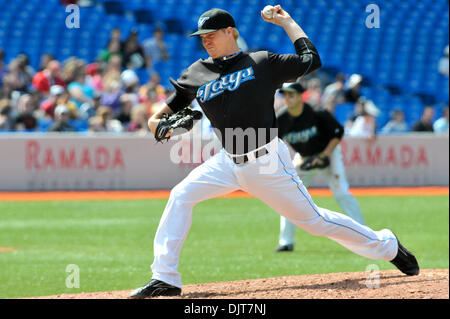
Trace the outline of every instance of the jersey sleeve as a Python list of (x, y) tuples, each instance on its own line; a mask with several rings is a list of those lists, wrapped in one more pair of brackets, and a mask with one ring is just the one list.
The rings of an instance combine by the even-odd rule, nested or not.
[(309, 39), (304, 37), (296, 40), (294, 46), (297, 54), (277, 54), (269, 52), (268, 56), (270, 69), (275, 86), (278, 88), (284, 83), (290, 81), (295, 80), (299, 77), (306, 75), (321, 67), (321, 61), (318, 53), (314, 45)]
[(174, 113), (190, 105), (194, 99), (196, 95), (196, 86), (190, 83), (190, 69), (186, 69), (188, 70), (183, 71), (181, 77), (176, 81), (171, 78), (169, 80), (174, 87), (175, 91), (172, 95), (167, 98), (166, 103)]
[(316, 111), (316, 117), (318, 121), (318, 125), (320, 126), (319, 130), (324, 133), (324, 135), (328, 137), (329, 139), (330, 140), (334, 138), (342, 139), (342, 138), (344, 134), (344, 129), (342, 125), (326, 110)]

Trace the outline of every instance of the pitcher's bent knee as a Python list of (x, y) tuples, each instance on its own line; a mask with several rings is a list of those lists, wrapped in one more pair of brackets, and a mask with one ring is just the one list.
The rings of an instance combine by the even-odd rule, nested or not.
[(189, 190), (188, 185), (185, 183), (181, 182), (174, 187), (173, 187), (170, 193), (169, 201), (170, 200), (175, 201), (179, 204), (194, 206), (198, 201), (195, 200), (195, 197), (193, 192)]

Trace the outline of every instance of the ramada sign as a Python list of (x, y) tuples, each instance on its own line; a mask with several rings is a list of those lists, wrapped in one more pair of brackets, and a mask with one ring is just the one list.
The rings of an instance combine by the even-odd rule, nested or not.
[[(121, 148), (117, 147), (109, 148), (99, 145), (93, 145), (81, 147), (61, 146), (43, 146), (39, 141), (31, 140), (26, 143), (25, 162), (25, 166), (27, 170), (41, 171), (58, 170), (90, 170), (95, 171), (116, 170), (120, 170), (124, 171), (126, 167), (125, 162)], [(344, 140), (341, 144), (343, 156), (344, 164), (349, 167), (364, 166), (391, 166), (406, 169), (416, 167), (425, 167), (429, 166), (429, 155), (425, 146), (414, 146), (406, 144), (402, 144), (386, 146), (382, 146), (375, 144), (373, 146), (348, 143)]]
[(364, 147), (360, 144), (350, 145), (344, 141), (341, 144), (343, 154), (344, 166), (389, 166), (400, 167), (405, 169), (420, 166), (429, 166), (429, 161), (427, 151), (424, 146), (419, 146), (415, 147), (407, 144), (401, 144), (382, 147), (376, 144), (372, 146), (368, 145)]
[(26, 158), (25, 165), (27, 170), (92, 170), (96, 171), (115, 170), (125, 170), (125, 163), (121, 149), (116, 147), (112, 150), (103, 146), (87, 147), (42, 147), (38, 141), (31, 140), (26, 143)]

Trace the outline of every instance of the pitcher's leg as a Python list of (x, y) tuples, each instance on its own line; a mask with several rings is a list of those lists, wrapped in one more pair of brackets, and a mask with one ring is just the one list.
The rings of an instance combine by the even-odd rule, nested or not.
[(191, 226), (193, 208), (196, 203), (211, 198), (223, 195), (238, 189), (236, 180), (231, 170), (226, 168), (226, 164), (220, 161), (220, 153), (193, 170), (186, 178), (172, 189), (169, 199), (164, 211), (154, 239), (154, 261), (151, 267), (153, 274), (152, 278), (157, 279), (174, 286), (181, 287), (181, 277), (177, 269), (182, 246), (186, 238)]
[(332, 154), (331, 159), (330, 167), (326, 174), (328, 181), (329, 186), (336, 200), (347, 215), (359, 223), (365, 226), (365, 222), (358, 203), (356, 199), (349, 191), (349, 185), (346, 177), (345, 170), (342, 157), (341, 147), (338, 145), (334, 150)]
[(315, 235), (325, 236), (339, 243), (350, 250), (362, 256), (373, 259), (380, 259), (391, 260), (396, 256), (398, 248), (397, 240), (392, 232), (388, 230), (375, 231), (358, 223), (346, 215), (317, 207), (298, 177), (294, 168), (290, 162), (288, 150), (280, 146), (279, 153), (275, 154), (280, 162), (279, 172), (269, 175), (262, 175), (252, 183), (247, 191), (264, 201), (277, 212), (287, 218), (299, 227)]
[[(283, 216), (280, 216), (280, 228), (279, 243), (279, 247), (281, 247), (289, 245), (293, 245), (295, 242), (295, 235), (297, 226), (291, 222)], [(296, 153), (294, 156), (292, 163), (305, 187), (309, 186), (311, 181), (316, 174), (316, 170), (305, 171), (301, 171), (299, 168), (301, 164), (302, 160), (300, 154)]]

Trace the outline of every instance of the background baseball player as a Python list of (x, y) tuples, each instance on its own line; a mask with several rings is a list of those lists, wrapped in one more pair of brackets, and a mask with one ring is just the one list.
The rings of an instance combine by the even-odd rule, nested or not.
[[(326, 110), (314, 110), (309, 104), (302, 102), (302, 94), (305, 90), (299, 82), (284, 83), (280, 91), (284, 96), (285, 107), (279, 110), (277, 114), (279, 132), (279, 136), (292, 146), (296, 153), (294, 157), (293, 164), (305, 187), (309, 187), (311, 181), (316, 174), (323, 173), (335, 198), (345, 213), (359, 223), (365, 225), (359, 206), (355, 198), (350, 194), (341, 152), (339, 144), (345, 131), (341, 124)], [(296, 226), (281, 215), (280, 226), (279, 246), (275, 251), (292, 251), (294, 247), (294, 242)]]
[(358, 223), (347, 216), (316, 206), (293, 168), (288, 148), (276, 133), (276, 118), (273, 106), (275, 92), (285, 82), (291, 81), (320, 67), (321, 63), (317, 50), (300, 27), (280, 5), (271, 8), (273, 16), (264, 20), (283, 27), (293, 43), (296, 54), (277, 54), (266, 51), (247, 53), (240, 51), (236, 41), (238, 34), (233, 17), (225, 10), (211, 9), (204, 13), (198, 21), (198, 31), (193, 34), (201, 36), (203, 45), (210, 57), (196, 61), (185, 71), (177, 81), (171, 81), (176, 91), (149, 121), (149, 126), (153, 133), (164, 131), (157, 127), (168, 123), (166, 113), (178, 113), (188, 106), (195, 98), (215, 129), (223, 148), (219, 152), (191, 171), (187, 177), (173, 188), (163, 214), (154, 239), (154, 261), (152, 265), (152, 280), (131, 293), (130, 298), (143, 298), (155, 296), (181, 294), (182, 282), (178, 267), (181, 248), (191, 227), (193, 207), (199, 202), (241, 189), (262, 200), (274, 210), (311, 234), (325, 236), (337, 242), (355, 253), (368, 258), (389, 260), (407, 275), (418, 275), (419, 268), (415, 257), (400, 244), (391, 230), (375, 231)]

